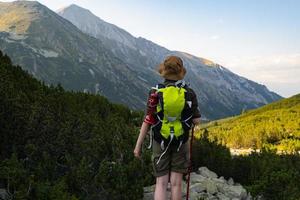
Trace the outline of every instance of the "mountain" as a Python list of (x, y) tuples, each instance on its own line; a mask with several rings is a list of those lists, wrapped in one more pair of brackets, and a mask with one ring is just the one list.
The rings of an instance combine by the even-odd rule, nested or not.
[(169, 50), (143, 38), (136, 38), (126, 31), (106, 22), (95, 16), (89, 11), (74, 5), (63, 9), (59, 11), (60, 16), (46, 7), (37, 2), (23, 1), (18, 1), (10, 3), (0, 3), (0, 48), (11, 57), (14, 63), (19, 64), (30, 73), (49, 84), (61, 83), (63, 87), (69, 90), (84, 91), (102, 94), (114, 102), (125, 104), (135, 109), (143, 109), (148, 91), (155, 84), (162, 81), (155, 69), (165, 56), (172, 54), (182, 57), (188, 72), (186, 78), (196, 92), (204, 119), (217, 119), (238, 114), (243, 110), (261, 106), (281, 98), (280, 96), (270, 91), (264, 86), (236, 75), (224, 67), (207, 60), (182, 52)]
[(69, 90), (85, 91), (104, 95), (113, 101), (129, 105), (133, 108), (141, 108), (147, 94), (148, 86), (138, 77), (146, 76), (131, 69), (131, 67), (118, 58), (99, 40), (89, 36), (83, 33), (71, 23), (58, 15), (46, 7), (37, 2), (23, 1), (18, 1), (10, 3), (0, 3), (0, 48), (11, 57), (15, 63), (23, 66), (30, 73), (49, 84), (55, 84), (60, 83), (65, 88)]
[(264, 86), (239, 76), (231, 72), (225, 68), (208, 60), (191, 55), (183, 52), (175, 51), (171, 51), (152, 42), (140, 37), (136, 38), (124, 30), (116, 26), (106, 22), (96, 16), (88, 10), (73, 4), (58, 11), (58, 14), (67, 19), (84, 32), (99, 39), (114, 52), (116, 56), (129, 63), (137, 69), (153, 68), (161, 62), (165, 56), (172, 54), (178, 55), (183, 59), (188, 71), (186, 79), (190, 82), (192, 88), (194, 88), (199, 97), (200, 107), (206, 117), (211, 118), (218, 118), (239, 113), (244, 109), (255, 108), (281, 98), (280, 96), (270, 91)]
[(233, 148), (261, 148), (265, 146), (270, 146), (280, 151), (300, 151), (300, 94), (274, 102), (260, 108), (248, 111), (238, 116), (210, 122), (210, 123), (203, 125), (202, 129), (209, 136), (211, 140), (216, 140), (223, 144)]

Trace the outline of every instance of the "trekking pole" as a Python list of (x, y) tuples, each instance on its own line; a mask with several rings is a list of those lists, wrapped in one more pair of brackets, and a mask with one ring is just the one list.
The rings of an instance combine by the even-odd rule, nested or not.
[(188, 176), (187, 183), (186, 196), (186, 200), (189, 200), (189, 195), (190, 179), (190, 175), (192, 168), (192, 147), (194, 136), (194, 126), (193, 124), (192, 130), (192, 134), (190, 143), (190, 147), (189, 152), (190, 150), (189, 154), (190, 152), (190, 162), (188, 170)]

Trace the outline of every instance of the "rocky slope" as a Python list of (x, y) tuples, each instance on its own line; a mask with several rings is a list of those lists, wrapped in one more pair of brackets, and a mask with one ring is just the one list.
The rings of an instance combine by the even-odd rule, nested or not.
[[(217, 174), (211, 171), (205, 167), (200, 167), (198, 171), (191, 173), (190, 190), (190, 200), (200, 200), (198, 199), (207, 200), (250, 200), (252, 199), (251, 195), (247, 192), (243, 186), (238, 183), (235, 183), (232, 178), (225, 180), (222, 176), (218, 178)], [(152, 200), (155, 186), (144, 187), (144, 200)], [(183, 186), (183, 190), (182, 199), (186, 199), (186, 185), (184, 182)], [(168, 195), (170, 198), (170, 185), (168, 188)]]
[(281, 98), (280, 96), (270, 91), (264, 86), (239, 76), (219, 65), (209, 61), (186, 53), (169, 50), (143, 38), (136, 38), (124, 30), (106, 22), (95, 16), (87, 10), (74, 5), (61, 10), (59, 14), (72, 22), (71, 23), (37, 2), (19, 1), (10, 3), (0, 3), (0, 48), (11, 57), (14, 62), (24, 67), (29, 72), (47, 83), (60, 83), (67, 89), (102, 94), (114, 102), (125, 104), (135, 109), (143, 109), (148, 91), (150, 87), (162, 80), (155, 71), (155, 67), (168, 55), (173, 54), (181, 56), (188, 70), (186, 79), (196, 91), (204, 119), (216, 119), (238, 114), (244, 109), (255, 108)]

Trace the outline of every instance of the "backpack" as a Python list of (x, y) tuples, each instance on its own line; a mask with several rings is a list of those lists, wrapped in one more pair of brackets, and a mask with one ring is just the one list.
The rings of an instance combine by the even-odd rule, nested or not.
[(156, 108), (156, 112), (154, 115), (156, 119), (156, 124), (152, 125), (153, 137), (157, 142), (161, 144), (162, 151), (171, 144), (177, 144), (179, 149), (183, 143), (187, 142), (189, 135), (189, 131), (192, 126), (192, 96), (191, 92), (187, 86), (184, 81), (179, 81), (166, 85), (162, 84), (158, 84), (154, 89), (157, 94), (158, 102)]

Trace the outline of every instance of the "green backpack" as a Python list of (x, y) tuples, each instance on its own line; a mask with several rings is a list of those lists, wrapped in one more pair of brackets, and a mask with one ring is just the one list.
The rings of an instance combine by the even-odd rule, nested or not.
[(154, 88), (158, 98), (158, 104), (156, 108), (155, 116), (157, 123), (152, 126), (153, 133), (154, 138), (157, 142), (161, 144), (161, 148), (165, 150), (166, 144), (168, 147), (171, 143), (178, 145), (178, 151), (180, 146), (188, 140), (189, 135), (189, 131), (192, 125), (192, 98), (191, 93), (186, 85), (184, 81), (178, 81), (167, 85), (159, 84)]

